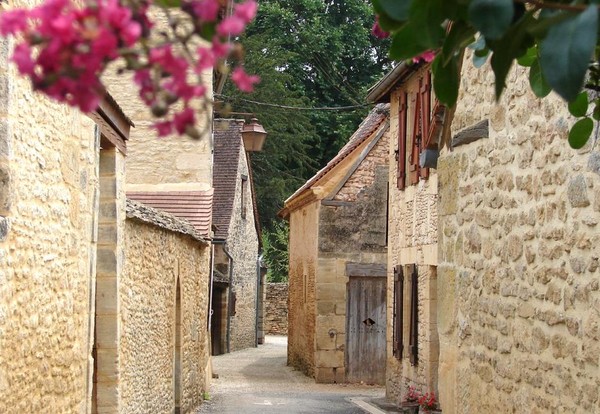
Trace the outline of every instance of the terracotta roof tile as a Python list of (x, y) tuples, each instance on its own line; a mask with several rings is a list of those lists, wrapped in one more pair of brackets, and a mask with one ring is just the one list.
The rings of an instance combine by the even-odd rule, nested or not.
[(319, 171), (285, 201), (287, 203), (309, 188), (324, 176), (350, 154), (376, 131), (389, 117), (389, 104), (378, 104), (366, 117), (351, 137), (345, 146), (341, 148), (337, 155), (323, 168)]
[(132, 200), (136, 201), (156, 209), (164, 211), (182, 219), (188, 220), (203, 237), (210, 237), (210, 232), (213, 196), (213, 189), (206, 191), (170, 191), (138, 192), (127, 192), (127, 197)]
[(214, 131), (214, 145), (213, 186), (215, 190), (213, 205), (213, 223), (217, 228), (215, 232), (215, 238), (226, 238), (228, 233), (235, 196), (236, 183), (238, 172), (240, 151), (243, 145), (241, 135), (241, 131), (244, 120), (220, 119), (214, 121), (215, 126)]

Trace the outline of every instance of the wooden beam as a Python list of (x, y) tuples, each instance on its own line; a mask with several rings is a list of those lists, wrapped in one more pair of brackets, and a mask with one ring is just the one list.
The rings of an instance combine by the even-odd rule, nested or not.
[(455, 148), (455, 147), (468, 144), (484, 138), (489, 138), (489, 121), (490, 120), (486, 119), (481, 121), (458, 132), (452, 139), (451, 144), (451, 148)]
[(378, 263), (364, 263), (346, 262), (346, 275), (349, 276), (376, 277), (387, 277), (387, 268), (386, 264)]

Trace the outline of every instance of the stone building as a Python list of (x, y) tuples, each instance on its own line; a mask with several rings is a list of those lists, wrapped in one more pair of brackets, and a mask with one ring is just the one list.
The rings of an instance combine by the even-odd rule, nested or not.
[[(518, 67), (511, 70), (503, 97), (496, 103), (494, 92), (494, 78), (490, 68), (474, 69), (469, 56), (465, 57), (458, 103), (451, 122), (441, 124), (450, 134), (450, 147), (441, 150), (435, 172), (431, 169), (426, 181), (394, 183), (403, 172), (400, 166), (390, 167), (390, 211), (388, 299), (404, 298), (388, 307), (388, 398), (402, 400), (406, 385), (415, 385), (422, 391), (438, 391), (442, 410), (447, 413), (576, 412), (600, 412), (600, 356), (598, 328), (600, 313), (597, 226), (600, 220), (600, 156), (592, 143), (577, 152), (567, 145), (568, 130), (573, 121), (563, 101), (553, 95), (539, 101), (529, 89), (527, 69)], [(371, 90), (370, 100), (391, 102), (391, 136), (414, 138), (410, 102), (426, 69), (400, 64)], [(412, 282), (417, 279), (416, 324), (412, 320)], [(435, 116), (431, 118), (431, 148), (436, 145)], [(390, 158), (403, 151), (402, 142), (390, 146)], [(408, 104), (406, 127), (402, 120), (404, 98)], [(413, 279), (413, 267), (397, 266), (416, 262), (417, 277)], [(418, 345), (417, 354), (412, 355), (414, 342)], [(431, 202), (419, 202), (419, 194)]]
[(263, 304), (264, 288), (264, 276), (260, 271), (259, 257), (260, 241), (260, 230), (252, 179), (250, 160), (242, 139), (243, 120), (227, 119), (214, 119), (214, 184), (215, 190), (213, 208), (214, 246), (211, 330), (212, 334), (212, 354), (216, 355), (256, 346), (259, 340), (259, 314)]
[(370, 90), (368, 98), (375, 102), (390, 102), (389, 177), (389, 198), (387, 278), (388, 329), (387, 340), (387, 371), (386, 386), (388, 398), (397, 401), (402, 400), (408, 386), (414, 386), (423, 391), (437, 391), (438, 354), (439, 350), (436, 320), (437, 304), (436, 272), (438, 248), (437, 218), (438, 186), (438, 177), (434, 169), (420, 167), (420, 155), (423, 150), (436, 147), (437, 134), (445, 108), (438, 106), (431, 92), (431, 77), (429, 68), (418, 65), (409, 66), (400, 64)]
[(378, 105), (362, 123), (346, 145), (328, 164), (289, 198), (280, 214), (290, 221), (290, 253), (288, 335), (288, 363), (315, 378), (317, 382), (352, 382), (383, 383), (385, 378), (385, 353), (386, 309), (385, 287), (386, 265), (386, 217), (388, 146), (388, 109), (386, 105)]
[(567, 141), (568, 131), (574, 120), (568, 113), (565, 103), (554, 94), (540, 101), (530, 92), (527, 68), (513, 67), (507, 78), (507, 89), (495, 104), (492, 69), (475, 69), (467, 56), (464, 62), (460, 95), (452, 124), (453, 148), (442, 152), (438, 163), (440, 204), (439, 214), (438, 327), (440, 339), (439, 389), (443, 410), (451, 413), (508, 412), (600, 412), (600, 288), (600, 233), (600, 155), (593, 141), (578, 152), (570, 148)]
[(265, 299), (265, 314), (264, 329), (266, 334), (275, 335), (282, 335), (286, 336), (288, 332), (288, 285), (286, 282), (278, 283), (271, 282), (266, 284)]

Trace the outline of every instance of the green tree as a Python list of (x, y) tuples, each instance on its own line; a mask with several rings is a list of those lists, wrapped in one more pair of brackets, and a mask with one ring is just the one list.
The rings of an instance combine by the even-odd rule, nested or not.
[[(600, 120), (600, 99), (595, 92), (591, 97), (590, 91), (600, 92), (600, 68), (598, 60), (600, 49), (598, 44), (599, 20), (598, 0), (551, 0), (371, 0), (382, 28), (392, 34), (390, 56), (397, 60), (408, 60), (429, 50), (435, 50), (437, 55), (432, 65), (435, 92), (440, 101), (451, 107), (457, 102), (461, 63), (466, 47), (473, 48), (475, 64), (480, 67), (488, 58), (495, 75), (496, 97), (500, 96), (506, 85), (506, 78), (514, 62), (530, 68), (530, 85), (533, 92), (542, 99), (553, 90), (569, 103), (570, 112), (581, 119), (570, 130), (569, 142), (573, 148), (580, 148), (586, 144), (593, 129), (593, 119)], [(589, 108), (590, 99), (594, 108)]]
[(288, 277), (289, 255), (288, 250), (289, 228), (288, 224), (283, 221), (277, 221), (270, 229), (263, 232), (263, 251), (265, 263), (268, 269), (267, 274), (267, 280), (270, 282), (282, 282), (287, 281)]

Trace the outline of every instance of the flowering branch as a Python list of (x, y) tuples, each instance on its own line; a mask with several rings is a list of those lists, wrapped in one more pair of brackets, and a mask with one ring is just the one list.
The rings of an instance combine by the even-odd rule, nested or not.
[[(160, 137), (174, 133), (199, 138), (200, 134), (196, 128), (196, 106), (206, 104), (209, 91), (203, 83), (201, 75), (205, 71), (221, 65), (237, 50), (229, 39), (242, 33), (255, 16), (258, 8), (256, 0), (246, 0), (235, 5), (231, 14), (220, 19), (220, 0), (182, 0), (179, 14), (172, 13), (166, 0), (158, 0), (153, 4), (148, 0), (85, 0), (80, 8), (70, 0), (48, 0), (33, 9), (14, 9), (0, 14), (0, 35), (20, 35), (11, 58), (20, 73), (31, 80), (33, 88), (56, 100), (89, 112), (96, 109), (105, 90), (100, 78), (111, 63), (120, 60), (125, 64), (118, 71), (132, 73), (141, 100), (148, 106), (155, 117), (161, 119), (154, 124)], [(260, 78), (247, 74), (239, 63), (233, 72), (232, 80), (242, 91), (251, 91)], [(161, 7), (166, 15), (169, 31), (158, 32), (163, 41), (157, 41), (154, 33), (162, 28), (150, 19), (148, 11), (151, 6)]]

